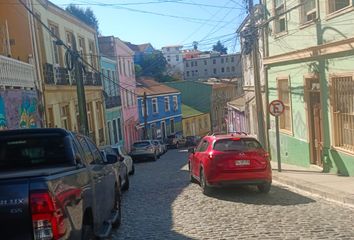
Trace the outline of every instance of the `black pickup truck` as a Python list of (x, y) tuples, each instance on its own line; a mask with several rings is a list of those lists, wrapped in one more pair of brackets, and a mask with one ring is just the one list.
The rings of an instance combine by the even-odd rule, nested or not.
[[(109, 236), (112, 228), (119, 226), (121, 217), (120, 201), (121, 197), (119, 180), (116, 173), (111, 164), (105, 163), (99, 150), (91, 140), (84, 136), (61, 129), (28, 129), (24, 130), (0, 131), (0, 239), (32, 240), (81, 239), (94, 239), (98, 237), (103, 238)], [(111, 163), (118, 159), (110, 158)]]

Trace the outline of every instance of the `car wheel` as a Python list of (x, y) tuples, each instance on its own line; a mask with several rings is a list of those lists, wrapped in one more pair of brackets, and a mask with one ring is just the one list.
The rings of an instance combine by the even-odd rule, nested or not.
[(205, 178), (204, 171), (202, 168), (200, 171), (200, 185), (202, 189), (203, 194), (208, 195), (210, 194), (211, 190), (209, 186), (207, 186), (206, 180)]
[(271, 188), (271, 183), (267, 182), (269, 183), (262, 184), (257, 186), (258, 190), (262, 193), (269, 193), (269, 192)]
[(191, 183), (196, 183), (196, 180), (193, 176), (191, 167), (190, 163), (188, 164), (189, 170), (189, 178)]
[(130, 185), (129, 181), (129, 177), (127, 176), (129, 176), (127, 172), (126, 174), (125, 183), (122, 188), (123, 191), (125, 191), (129, 189), (129, 185)]
[(132, 175), (134, 175), (135, 171), (135, 167), (134, 162), (132, 165), (132, 169), (130, 173)]
[(118, 217), (116, 221), (112, 223), (112, 227), (114, 228), (118, 228), (120, 226), (121, 222), (121, 197), (120, 188), (116, 187), (115, 192), (115, 197), (114, 210), (118, 211), (119, 216)]

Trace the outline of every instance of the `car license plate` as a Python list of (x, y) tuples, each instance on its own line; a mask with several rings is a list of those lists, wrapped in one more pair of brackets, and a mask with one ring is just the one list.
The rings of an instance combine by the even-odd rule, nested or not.
[(236, 160), (235, 163), (236, 166), (243, 166), (250, 165), (250, 160)]

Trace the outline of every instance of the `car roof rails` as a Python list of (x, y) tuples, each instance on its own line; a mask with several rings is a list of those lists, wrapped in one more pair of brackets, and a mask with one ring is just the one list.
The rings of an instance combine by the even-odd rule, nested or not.
[(247, 136), (249, 135), (245, 132), (241, 131), (239, 132), (233, 132), (232, 131), (231, 136), (238, 135), (243, 135)]

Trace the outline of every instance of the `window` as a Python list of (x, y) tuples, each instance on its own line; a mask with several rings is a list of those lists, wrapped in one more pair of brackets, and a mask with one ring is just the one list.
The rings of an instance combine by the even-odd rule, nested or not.
[(154, 113), (158, 113), (158, 103), (157, 98), (153, 98), (152, 101), (152, 112)]
[(66, 41), (68, 46), (71, 47), (73, 46), (73, 37), (74, 37), (72, 32), (66, 31)]
[(354, 152), (354, 89), (354, 80), (352, 76), (343, 76), (341, 77), (331, 77), (331, 85), (333, 93), (332, 103), (333, 109), (332, 116), (333, 114), (333, 123), (334, 143), (336, 147), (339, 147), (349, 151)]
[(123, 139), (122, 132), (121, 120), (119, 117), (117, 120), (118, 130), (119, 141), (120, 140), (122, 140)]
[(48, 128), (53, 128), (55, 126), (54, 123), (54, 117), (53, 108), (51, 107), (49, 108), (48, 109), (48, 115), (47, 119), (48, 118), (47, 122)]
[(71, 125), (70, 112), (69, 105), (66, 105), (61, 107), (61, 113), (60, 111), (61, 117), (61, 121), (62, 127), (68, 130), (71, 130)]
[(188, 70), (186, 73), (187, 78), (188, 77), (190, 76), (190, 72)]
[(229, 58), (227, 56), (225, 59), (226, 63), (230, 62), (229, 61)]
[(234, 57), (231, 57), (231, 62), (234, 62)]
[[(144, 118), (145, 115), (144, 113), (145, 109), (144, 111), (145, 105), (143, 100), (141, 100), (142, 109), (141, 107), (142, 111), (142, 115)], [(148, 117), (148, 105), (146, 105), (146, 111)]]
[(114, 144), (118, 142), (117, 129), (117, 123), (115, 119), (113, 121), (113, 132), (114, 140)]
[(215, 74), (217, 74), (217, 69), (215, 67), (213, 70), (214, 75)]
[(349, 0), (330, 0), (328, 1), (329, 9), (329, 13), (332, 13), (340, 10), (351, 5), (351, 1)]
[(216, 64), (216, 59), (213, 59), (213, 64)]
[(170, 103), (169, 99), (170, 101), (169, 97), (165, 97), (164, 100), (165, 108), (165, 112), (169, 112), (170, 110)]
[(186, 67), (189, 67), (189, 62), (186, 62)]
[(176, 55), (176, 61), (179, 61), (179, 55)]
[(202, 141), (199, 145), (196, 150), (196, 152), (205, 152), (208, 148), (209, 144), (208, 141), (204, 140), (205, 141)]
[(191, 65), (192, 68), (194, 66), (194, 62), (192, 60)]
[(302, 4), (303, 4), (301, 8), (301, 22), (304, 23), (314, 21), (317, 17), (316, 0), (301, 0)]
[[(52, 38), (53, 57), (53, 63), (59, 65), (61, 61), (61, 51), (60, 46), (55, 43), (56, 39), (54, 38)], [(49, 27), (52, 32), (57, 36), (60, 37), (59, 35), (59, 31), (58, 26), (57, 26), (50, 24), (49, 23)]]
[(90, 40), (88, 41), (89, 43), (89, 53), (91, 62), (94, 67), (97, 68), (98, 65), (96, 53), (96, 49), (94, 41)]
[(277, 16), (279, 16), (275, 19), (274, 24), (274, 30), (275, 34), (281, 33), (286, 31), (286, 15), (282, 13), (286, 12), (285, 11), (285, 4), (284, 0), (274, 0), (274, 15)]
[(170, 60), (170, 55), (167, 56), (167, 61), (170, 62), (171, 58)]
[(226, 67), (226, 72), (230, 72), (230, 67)]
[(224, 61), (224, 58), (221, 58), (221, 62), (223, 65)]
[(231, 68), (232, 73), (233, 72), (235, 72), (235, 67), (233, 65)]
[(207, 60), (204, 60), (204, 65), (207, 65)]
[(277, 79), (278, 83), (278, 97), (284, 104), (284, 113), (279, 117), (280, 121), (280, 129), (282, 129), (288, 131), (292, 131), (291, 114), (291, 108), (290, 104), (291, 104), (290, 98), (291, 98), (290, 92), (289, 81), (288, 79)]
[(83, 37), (78, 37), (79, 47), (78, 45), (78, 50), (80, 54), (84, 59), (85, 57), (86, 52), (85, 45), (85, 41)]
[(226, 72), (225, 71), (224, 67), (222, 67), (221, 70), (222, 73)]
[(175, 131), (174, 119), (170, 119), (170, 132), (172, 133), (176, 132)]
[(260, 144), (257, 140), (253, 139), (248, 139), (244, 138), (246, 139), (222, 139), (215, 142), (214, 145), (213, 149), (217, 151), (248, 151), (257, 150), (262, 148)]
[(173, 96), (173, 110), (176, 111), (178, 110), (178, 100), (177, 96)]

